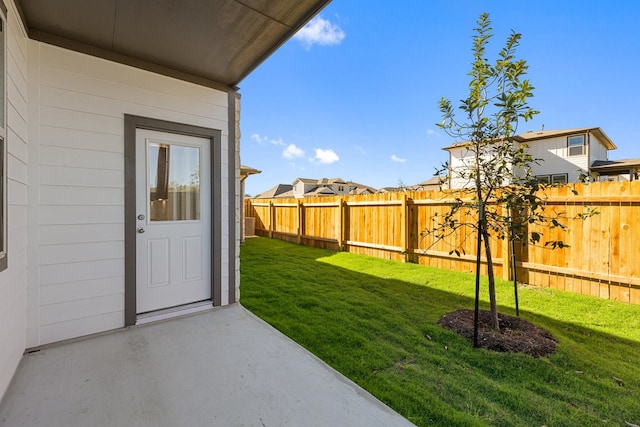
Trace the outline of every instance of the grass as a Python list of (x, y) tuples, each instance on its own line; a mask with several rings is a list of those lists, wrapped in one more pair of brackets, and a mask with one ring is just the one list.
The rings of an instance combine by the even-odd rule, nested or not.
[[(416, 425), (568, 426), (640, 424), (640, 307), (555, 290), (527, 287), (520, 288), (520, 316), (550, 331), (559, 342), (557, 353), (545, 358), (475, 349), (463, 338), (440, 327), (436, 322), (442, 315), (456, 309), (473, 307), (474, 275), (301, 246), (264, 238), (248, 239), (241, 249), (241, 304), (370, 392)], [(513, 284), (499, 281), (497, 296), (501, 312), (513, 315)], [(483, 295), (483, 308), (487, 308), (487, 295)]]

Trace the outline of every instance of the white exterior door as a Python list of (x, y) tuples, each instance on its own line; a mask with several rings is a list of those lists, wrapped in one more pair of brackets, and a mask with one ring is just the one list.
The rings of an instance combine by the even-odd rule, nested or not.
[(137, 210), (136, 227), (137, 234), (136, 249), (136, 308), (138, 314), (211, 299), (211, 198), (210, 139), (141, 129), (136, 129), (136, 206)]

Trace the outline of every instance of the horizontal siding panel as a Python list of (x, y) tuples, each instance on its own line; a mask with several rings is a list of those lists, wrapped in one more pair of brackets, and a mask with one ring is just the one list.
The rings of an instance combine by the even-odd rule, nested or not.
[[(19, 228), (15, 228), (9, 229), (8, 234), (9, 259), (12, 260), (12, 251), (19, 250), (26, 248), (28, 240), (27, 235), (27, 227), (21, 227)], [(13, 260), (8, 262), (13, 263)]]
[[(6, 275), (6, 279), (11, 282), (21, 284), (23, 289), (26, 288), (27, 278), (26, 268), (28, 264), (27, 259), (27, 250), (26, 246), (17, 247), (15, 244), (9, 248), (9, 258), (8, 260), (9, 268), (2, 273)], [(22, 229), (25, 233), (26, 233), (26, 229)]]
[(124, 219), (124, 206), (41, 206), (40, 211), (40, 224), (44, 225), (63, 224), (99, 224), (122, 223)]
[(137, 87), (178, 97), (197, 100), (209, 104), (223, 106), (227, 106), (227, 93), (154, 73), (63, 49), (51, 45), (41, 44), (41, 61), (49, 67), (74, 73), (81, 69), (82, 74), (98, 79), (115, 82), (127, 86)]
[(14, 131), (22, 140), (26, 141), (28, 136), (27, 128), (27, 124), (24, 119), (20, 114), (15, 108), (15, 107), (10, 104), (7, 107), (7, 121), (8, 127)]
[(41, 345), (91, 334), (120, 328), (124, 326), (124, 311), (118, 311), (116, 312), (108, 313), (87, 318), (79, 319), (49, 325), (45, 325), (40, 329)]
[(69, 168), (54, 166), (47, 166), (45, 165), (40, 167), (40, 181), (49, 185), (62, 186), (102, 187), (120, 188), (124, 188), (124, 172), (120, 171), (73, 168)]
[(27, 76), (27, 40), (26, 36), (23, 32), (19, 21), (15, 19), (15, 15), (13, 13), (9, 13), (9, 17), (8, 21), (9, 31), (7, 39), (7, 48), (13, 61), (15, 61), (18, 66), (22, 76)]
[(23, 93), (21, 93), (12, 79), (8, 79), (7, 86), (7, 95), (8, 101), (15, 109), (24, 122), (28, 121), (26, 119), (28, 111), (26, 100)]
[(8, 131), (8, 141), (7, 148), (8, 152), (21, 161), (27, 164), (28, 154), (28, 146), (24, 140), (12, 130), (10, 128)]
[[(117, 118), (123, 115), (123, 112), (127, 110), (128, 103), (122, 100), (114, 90), (118, 93), (118, 87), (110, 82), (95, 80), (91, 82), (95, 86), (100, 85), (93, 88), (100, 96), (84, 93), (87, 88), (82, 88), (82, 83), (87, 77), (77, 74), (64, 76), (70, 81), (60, 82), (65, 89), (47, 86), (47, 82), (49, 75), (49, 70), (45, 68), (43, 75), (43, 79), (40, 91), (41, 99), (41, 106), (44, 106), (66, 110), (81, 112), (89, 112), (94, 114)], [(126, 88), (121, 92), (126, 92), (126, 89), (135, 90), (135, 88)], [(58, 83), (59, 78), (52, 79)]]
[(42, 325), (57, 323), (71, 320), (88, 318), (97, 315), (115, 312), (123, 309), (124, 303), (124, 293), (121, 294), (109, 295), (81, 300), (70, 301), (57, 304), (47, 305), (41, 306), (40, 315)]
[(39, 267), (40, 271), (41, 285), (60, 284), (62, 283), (119, 276), (124, 274), (124, 259), (116, 259), (112, 260), (91, 261), (69, 264), (63, 264), (43, 266)]
[(101, 170), (113, 170), (124, 171), (124, 153), (112, 153), (47, 146), (40, 147), (40, 165), (57, 166), (75, 168), (87, 168)]
[(53, 245), (41, 246), (40, 251), (40, 265), (48, 265), (68, 263), (124, 258), (124, 241), (108, 241), (106, 242), (97, 242), (77, 244)]
[(26, 63), (22, 57), (20, 52), (17, 52), (17, 57), (14, 51), (9, 50), (9, 54), (7, 60), (7, 70), (8, 76), (10, 81), (14, 82), (17, 88), (20, 89), (23, 99), (27, 99), (26, 94), (27, 89), (26, 81), (27, 83), (26, 74)]
[(40, 106), (40, 125), (88, 131), (93, 132), (124, 136), (124, 115), (120, 118), (116, 117), (112, 117), (84, 112), (75, 111), (45, 106)]
[(91, 298), (118, 294), (122, 295), (124, 292), (124, 276), (117, 276), (105, 278), (65, 283), (45, 286), (40, 286), (40, 305), (46, 305), (55, 304)]
[(27, 217), (28, 215), (27, 210), (27, 206), (23, 205), (8, 205), (8, 226), (9, 230), (27, 227)]
[(124, 226), (121, 222), (120, 224), (82, 224), (60, 225), (46, 225), (40, 226), (40, 243), (43, 245), (57, 244), (78, 243), (124, 240)]
[(77, 206), (84, 206), (88, 205), (95, 206), (124, 206), (124, 189), (120, 188), (74, 187), (42, 185), (40, 193), (40, 205)]
[(27, 189), (25, 183), (19, 182), (8, 178), (7, 183), (8, 193), (7, 197), (9, 205), (27, 205)]
[(124, 137), (121, 135), (114, 135), (89, 131), (46, 126), (41, 126), (41, 146), (50, 146), (91, 150), (105, 152), (124, 153)]
[(8, 175), (9, 178), (17, 182), (25, 184), (27, 183), (27, 165), (22, 161), (18, 159), (10, 153), (7, 157)]
[(57, 106), (61, 108), (79, 111), (89, 111), (100, 114), (109, 115), (120, 114), (124, 111), (149, 107), (165, 109), (173, 114), (202, 117), (206, 119), (227, 120), (227, 111), (226, 104), (222, 106), (205, 103), (180, 96), (175, 96), (134, 86), (127, 86), (109, 81), (92, 78), (84, 75), (44, 67), (42, 78), (41, 101), (42, 105)]

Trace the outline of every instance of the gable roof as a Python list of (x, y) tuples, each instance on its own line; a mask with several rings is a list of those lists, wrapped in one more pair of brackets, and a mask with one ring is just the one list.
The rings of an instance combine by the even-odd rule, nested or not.
[(601, 140), (607, 149), (612, 150), (617, 148), (610, 138), (606, 135), (602, 129), (598, 127), (594, 127), (590, 128), (580, 128), (557, 130), (552, 130), (530, 131), (514, 136), (514, 140), (527, 143), (533, 141), (561, 136), (566, 136), (574, 134), (587, 133), (592, 133)]
[[(529, 143), (534, 141), (575, 134), (586, 133), (593, 133), (601, 141), (608, 150), (612, 150), (617, 148), (613, 142), (604, 132), (600, 127), (593, 127), (591, 128), (579, 128), (555, 130), (530, 131), (513, 136), (513, 140), (523, 143)], [(448, 149), (463, 147), (469, 144), (469, 141), (462, 141), (464, 142), (455, 143), (443, 148), (443, 150), (450, 150)]]
[(30, 38), (66, 48), (207, 86), (234, 87), (331, 1), (329, 0), (127, 0), (15, 0)]
[(290, 198), (294, 197), (293, 194), (293, 186), (289, 184), (279, 184), (266, 191), (255, 196), (254, 198), (278, 198), (276, 197), (286, 198), (284, 197)]

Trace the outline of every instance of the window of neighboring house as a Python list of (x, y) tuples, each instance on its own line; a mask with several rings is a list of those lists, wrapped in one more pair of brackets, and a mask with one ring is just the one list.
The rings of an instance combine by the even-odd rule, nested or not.
[(585, 146), (585, 135), (576, 135), (574, 136), (570, 136), (567, 138), (568, 154), (570, 156), (582, 155), (586, 153)]
[(7, 194), (6, 190), (7, 184), (6, 149), (7, 151), (6, 137), (7, 133), (6, 116), (6, 107), (7, 103), (6, 94), (6, 9), (4, 2), (0, 1), (0, 271), (7, 268)]
[(554, 174), (551, 176), (551, 180), (552, 184), (564, 184), (568, 183), (568, 175), (566, 174)]
[(344, 190), (344, 186), (339, 186), (338, 189), (339, 192), (343, 192)]
[(550, 176), (548, 175), (537, 175), (539, 176), (535, 176), (535, 178), (539, 183), (548, 184), (552, 181), (550, 181)]

